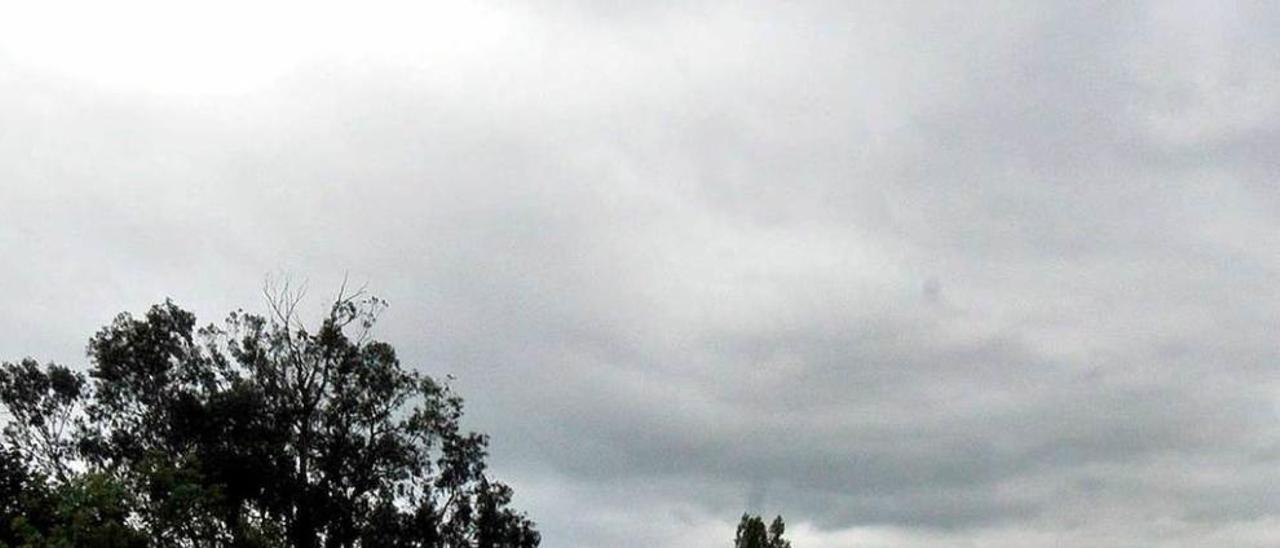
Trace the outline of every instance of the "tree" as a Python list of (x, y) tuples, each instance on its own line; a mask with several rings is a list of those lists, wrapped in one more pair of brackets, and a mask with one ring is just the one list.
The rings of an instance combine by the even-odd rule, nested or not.
[(79, 475), (54, 488), (38, 473), (32, 472), (24, 463), (22, 455), (12, 448), (0, 447), (0, 547), (60, 547), (89, 546), (107, 548), (141, 548), (147, 546), (145, 535), (126, 524), (130, 497), (106, 477), (96, 474)]
[[(218, 546), (527, 548), (541, 541), (532, 521), (510, 508), (511, 488), (490, 478), (485, 464), (487, 436), (461, 429), (462, 401), (445, 383), (402, 366), (392, 346), (369, 337), (384, 302), (363, 293), (340, 294), (315, 330), (305, 327), (294, 312), (302, 296), (287, 289), (268, 293), (269, 315), (232, 313), (222, 325), (197, 328), (195, 316), (169, 301), (151, 308), (141, 319), (123, 313), (90, 340), (88, 377), (57, 365), (40, 366), (31, 359), (0, 367), (0, 401), (14, 418), (4, 429), (6, 450), (32, 465), (19, 476), (46, 478), (50, 497), (74, 497), (123, 529), (144, 535), (152, 546)], [(52, 531), (65, 516), (53, 516), (36, 530)], [(8, 488), (9, 468), (0, 467), (0, 490)]]
[(752, 516), (744, 513), (739, 523), (735, 537), (735, 548), (791, 548), (791, 543), (783, 537), (785, 530), (785, 525), (781, 516), (777, 516), (767, 528), (761, 516)]

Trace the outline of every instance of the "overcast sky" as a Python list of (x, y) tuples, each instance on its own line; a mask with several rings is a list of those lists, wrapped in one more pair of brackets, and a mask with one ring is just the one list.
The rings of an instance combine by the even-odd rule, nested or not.
[(32, 356), (83, 366), (86, 338), (120, 311), (140, 312), (169, 296), (211, 323), (237, 307), (260, 311), (264, 275), (284, 273), (310, 284), (315, 315), (346, 273), (392, 303), (377, 332), (414, 368), (456, 376), (472, 427), (491, 433), (495, 474), (511, 483), (550, 547), (727, 548), (743, 510), (786, 516), (797, 548), (952, 547), (1269, 547), (1280, 545), (1280, 192), (1280, 11), (1263, 3), (696, 2), (211, 2), (113, 0), (81, 3), (46, 1), (0, 6), (0, 360)]

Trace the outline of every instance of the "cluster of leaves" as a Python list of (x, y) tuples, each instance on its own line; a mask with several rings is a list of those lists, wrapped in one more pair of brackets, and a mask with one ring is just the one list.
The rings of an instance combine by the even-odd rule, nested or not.
[(0, 448), (0, 520), (5, 526), (0, 532), (0, 546), (27, 547), (78, 547), (83, 546), (123, 548), (142, 548), (150, 545), (144, 533), (127, 525), (131, 497), (117, 484), (101, 474), (80, 474), (63, 483), (53, 485), (44, 477), (27, 466), (19, 452), (10, 448)]
[(488, 477), (485, 464), (487, 437), (460, 429), (462, 400), (434, 378), (402, 368), (393, 347), (368, 337), (382, 302), (372, 298), (340, 295), (318, 329), (306, 330), (293, 314), (298, 299), (281, 292), (267, 317), (234, 312), (223, 325), (197, 329), (194, 315), (169, 302), (152, 307), (141, 319), (123, 313), (90, 340), (88, 377), (64, 367), (25, 360), (0, 367), (0, 402), (9, 413), (0, 462), (0, 546), (217, 546), (526, 548), (538, 546), (540, 537), (530, 520), (510, 508), (512, 490)]
[(759, 516), (744, 514), (741, 519), (737, 528), (735, 539), (735, 548), (791, 548), (791, 543), (783, 537), (785, 530), (785, 525), (781, 516), (777, 516), (770, 525), (766, 527), (764, 520)]

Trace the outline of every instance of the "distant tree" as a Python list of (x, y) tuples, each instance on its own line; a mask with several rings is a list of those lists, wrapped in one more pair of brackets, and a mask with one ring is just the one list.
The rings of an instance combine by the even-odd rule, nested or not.
[(767, 528), (764, 521), (760, 516), (752, 516), (744, 513), (737, 528), (735, 539), (735, 548), (791, 548), (791, 543), (783, 537), (785, 530), (785, 525), (781, 516), (777, 516)]
[(194, 315), (167, 301), (138, 318), (123, 313), (90, 340), (88, 377), (64, 367), (25, 360), (0, 366), (0, 402), (12, 417), (5, 429), (0, 470), (0, 546), (200, 546), (334, 548), (374, 547), (533, 548), (541, 541), (532, 521), (509, 507), (512, 489), (489, 478), (485, 464), (487, 436), (461, 430), (462, 400), (443, 383), (402, 366), (393, 348), (368, 336), (385, 302), (360, 293), (339, 295), (316, 329), (305, 328), (294, 312), (302, 297), (285, 289), (269, 293), (270, 315), (232, 313), (223, 325), (197, 328)]

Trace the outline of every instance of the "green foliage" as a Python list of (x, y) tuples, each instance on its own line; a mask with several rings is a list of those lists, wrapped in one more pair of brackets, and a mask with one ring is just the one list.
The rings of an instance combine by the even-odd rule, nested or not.
[(4, 447), (0, 452), (0, 502), (0, 547), (75, 547), (86, 546), (110, 548), (140, 548), (148, 545), (145, 535), (127, 524), (132, 499), (119, 484), (102, 474), (89, 473), (72, 476), (69, 481), (51, 487), (40, 474), (31, 471), (22, 463), (19, 451)]
[(85, 378), (65, 367), (51, 364), (42, 369), (35, 360), (26, 359), (16, 364), (5, 364), (0, 370), (0, 399), (13, 419), (3, 430), (4, 437), (12, 442), (23, 458), (63, 480), (67, 473), (66, 465), (73, 459), (74, 449), (68, 436), (74, 424), (75, 409), (85, 391)]
[(767, 528), (762, 517), (745, 514), (741, 518), (735, 537), (735, 548), (791, 548), (791, 542), (784, 538), (785, 526), (782, 516), (778, 516)]
[(485, 464), (487, 437), (461, 430), (462, 400), (436, 379), (402, 367), (392, 346), (368, 338), (382, 302), (372, 298), (340, 296), (316, 330), (307, 330), (293, 313), (298, 300), (284, 292), (272, 299), (270, 317), (234, 312), (223, 325), (197, 329), (194, 315), (169, 302), (151, 308), (142, 319), (123, 313), (90, 340), (88, 379), (66, 368), (27, 360), (0, 367), (0, 401), (14, 418), (4, 429), (4, 457), (0, 462), (0, 546), (36, 546), (435, 547), (522, 548), (538, 546), (541, 538), (527, 518), (510, 508), (511, 489), (488, 477)]

